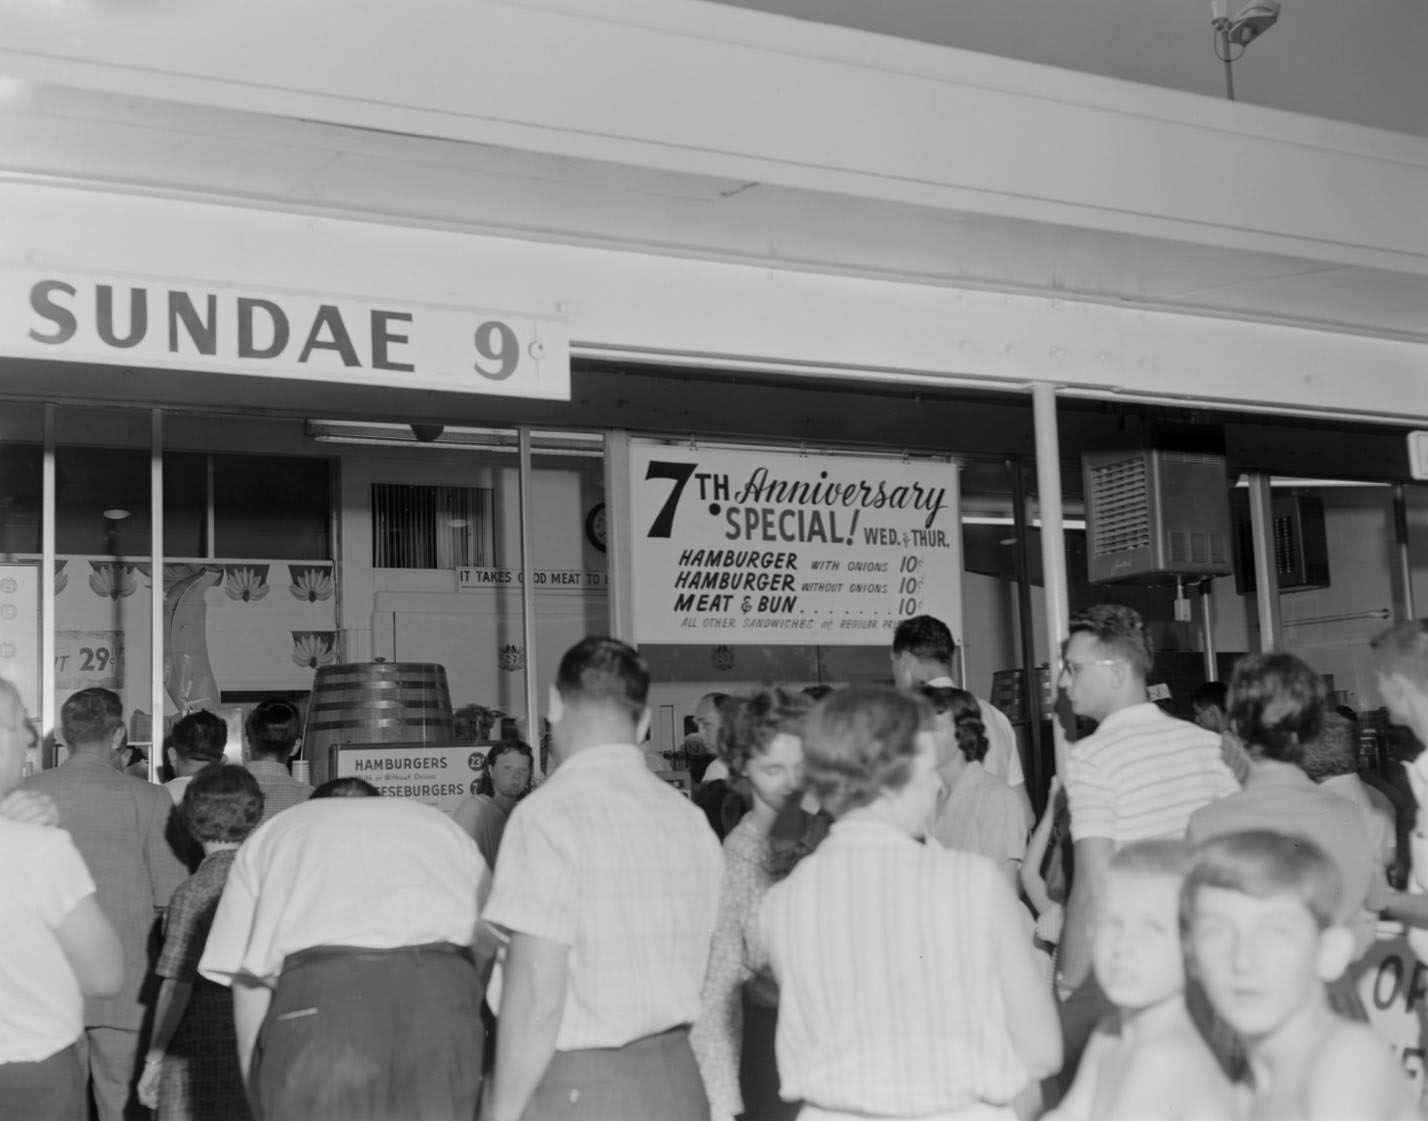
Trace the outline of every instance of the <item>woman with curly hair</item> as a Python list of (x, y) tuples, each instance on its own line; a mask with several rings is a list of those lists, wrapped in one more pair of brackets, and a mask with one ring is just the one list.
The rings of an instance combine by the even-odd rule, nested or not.
[(163, 979), (158, 998), (154, 1029), (138, 1089), (141, 1103), (157, 1110), (158, 1121), (245, 1121), (250, 1115), (239, 1067), (231, 990), (199, 976), (197, 969), (237, 848), (261, 821), (265, 798), (251, 772), (239, 765), (215, 763), (198, 772), (186, 788), (178, 812), (186, 831), (203, 846), (203, 859), (194, 874), (175, 891), (165, 917), (165, 944), (155, 972)]
[(774, 835), (801, 835), (805, 818), (798, 806), (802, 779), (802, 723), (812, 703), (804, 694), (776, 687), (747, 698), (732, 698), (724, 706), (719, 748), (732, 776), (746, 784), (752, 795), (752, 806), (724, 840), (725, 860), (720, 905), (702, 997), (703, 1011), (690, 1036), (709, 1096), (712, 1121), (730, 1121), (741, 1113), (750, 1121), (794, 1116), (798, 1109), (779, 1100), (777, 1070), (772, 1049), (778, 989), (757, 970), (758, 955), (745, 936), (773, 879)]
[(919, 843), (939, 795), (933, 715), (925, 699), (888, 688), (856, 687), (826, 698), (811, 711), (804, 727), (805, 774), (810, 790), (834, 819), (829, 837), (763, 898), (758, 929), (780, 988), (777, 1048), (783, 1096), (805, 1101), (799, 1121), (831, 1121), (857, 1117), (943, 1121), (1013, 1121), (1012, 1101), (1033, 1082), (1057, 1070), (1063, 1057), (1056, 1008), (1033, 948), (1029, 921), (1001, 872), (985, 857)]

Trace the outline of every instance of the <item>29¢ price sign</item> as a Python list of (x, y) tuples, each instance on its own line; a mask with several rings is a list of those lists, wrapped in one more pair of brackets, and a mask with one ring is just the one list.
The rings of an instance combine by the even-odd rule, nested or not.
[(116, 631), (93, 631), (61, 630), (56, 633), (55, 673), (57, 689), (80, 689), (92, 687), (123, 688), (123, 633)]

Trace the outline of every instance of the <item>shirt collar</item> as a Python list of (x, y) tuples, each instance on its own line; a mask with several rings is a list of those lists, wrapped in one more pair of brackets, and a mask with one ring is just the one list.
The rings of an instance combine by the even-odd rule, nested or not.
[(1313, 787), (1317, 785), (1298, 765), (1272, 760), (1252, 760), (1250, 771), (1245, 784), (1246, 789), (1277, 786), (1302, 787)]
[(600, 745), (584, 748), (560, 763), (552, 772), (551, 780), (561, 775), (594, 768), (617, 767), (629, 763), (635, 764), (642, 770), (648, 770), (644, 762), (642, 749), (632, 744), (617, 743)]
[(254, 775), (262, 774), (290, 776), (289, 767), (274, 760), (264, 758), (262, 759), (250, 759), (246, 764), (246, 768)]
[(904, 843), (916, 845), (920, 843), (903, 830), (886, 822), (863, 819), (837, 821), (831, 826), (828, 839), (823, 844), (834, 842), (841, 847), (861, 847), (880, 846)]
[(67, 766), (73, 766), (96, 767), (116, 773), (122, 773), (106, 758), (92, 752), (77, 752), (69, 755), (62, 765)]
[(984, 769), (981, 761), (968, 760), (955, 780), (950, 779), (944, 767), (939, 767), (938, 772), (942, 779), (944, 788), (941, 800), (945, 801), (946, 797), (958, 786), (970, 778), (974, 778), (974, 773)]
[(1141, 724), (1165, 717), (1164, 713), (1155, 703), (1147, 701), (1125, 707), (1109, 714), (1101, 721), (1096, 730), (1096, 735), (1108, 728)]

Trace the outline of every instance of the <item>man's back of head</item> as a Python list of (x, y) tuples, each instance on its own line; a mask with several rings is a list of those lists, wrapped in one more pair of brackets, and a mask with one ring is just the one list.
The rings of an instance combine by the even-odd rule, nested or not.
[(941, 620), (929, 615), (920, 615), (903, 620), (895, 630), (890, 653), (896, 685), (900, 688), (909, 688), (943, 676), (951, 677), (956, 645), (949, 627)]
[(551, 712), (553, 731), (562, 757), (583, 747), (612, 742), (638, 742), (646, 724), (650, 674), (644, 659), (632, 648), (619, 640), (604, 636), (589, 636), (570, 648), (562, 658), (551, 691)]
[(244, 722), (250, 757), (287, 763), (300, 733), (300, 717), (295, 706), (280, 697), (260, 702)]
[(1153, 665), (1154, 647), (1140, 613), (1129, 607), (1112, 604), (1099, 604), (1073, 614), (1069, 623), (1060, 679), (1076, 715), (1100, 721), (1112, 713), (1147, 701), (1146, 681)]
[(114, 751), (123, 746), (126, 733), (122, 702), (117, 694), (111, 690), (99, 687), (92, 687), (78, 691), (66, 700), (61, 708), (61, 732), (66, 745), (72, 753), (100, 754)]
[(174, 725), (171, 735), (171, 747), (177, 761), (189, 768), (194, 769), (223, 760), (226, 748), (228, 728), (226, 722), (215, 714), (205, 709), (187, 714)]

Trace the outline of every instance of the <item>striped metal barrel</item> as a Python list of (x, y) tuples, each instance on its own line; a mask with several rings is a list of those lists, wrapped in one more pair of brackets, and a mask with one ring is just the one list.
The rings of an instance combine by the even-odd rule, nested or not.
[(432, 663), (374, 662), (333, 665), (317, 669), (304, 729), (302, 754), (310, 761), (313, 785), (319, 785), (335, 775), (329, 773), (331, 748), (345, 744), (422, 743), (453, 743), (453, 714), (444, 666)]

